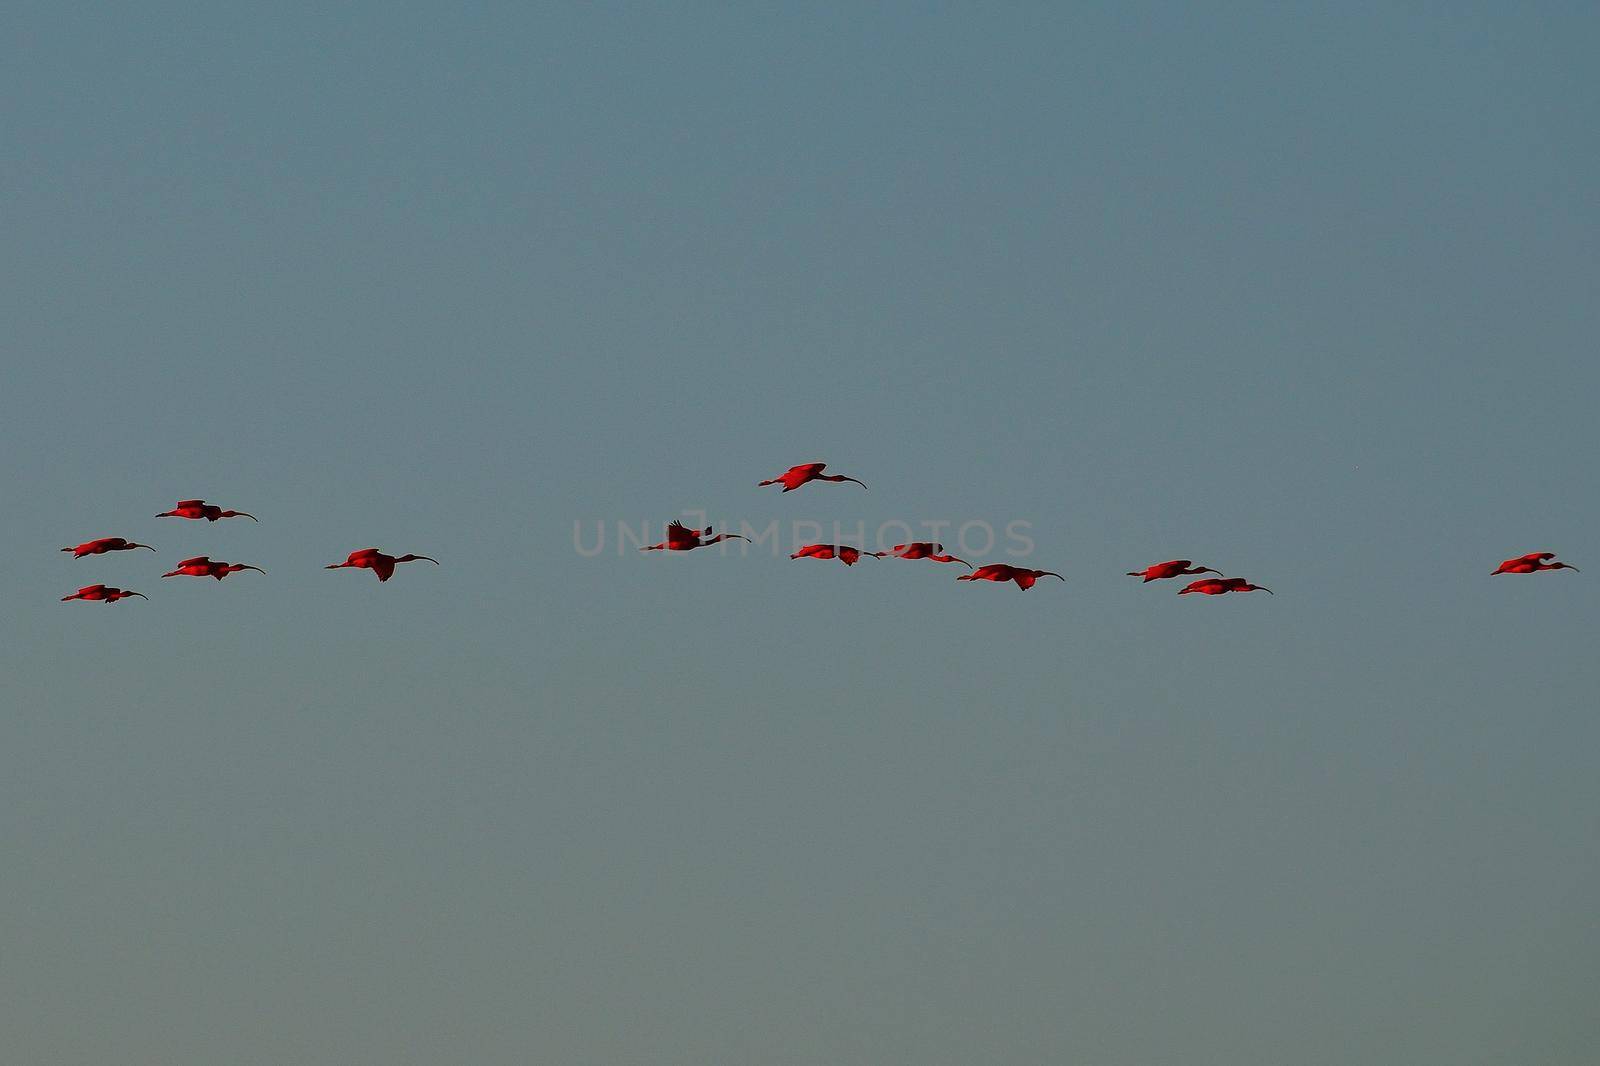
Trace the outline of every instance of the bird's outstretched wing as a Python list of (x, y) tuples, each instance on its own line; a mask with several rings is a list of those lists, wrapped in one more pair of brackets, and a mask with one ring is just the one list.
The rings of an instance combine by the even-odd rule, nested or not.
[(181, 567), (196, 564), (210, 565), (211, 561), (208, 556), (202, 556), (181, 560), (178, 565)]
[(696, 536), (696, 532), (677, 521), (672, 521), (667, 528), (667, 541), (684, 541), (692, 539)]
[(203, 506), (205, 502), (203, 499), (191, 499), (187, 500), (181, 500), (175, 505), (175, 509), (179, 509)]

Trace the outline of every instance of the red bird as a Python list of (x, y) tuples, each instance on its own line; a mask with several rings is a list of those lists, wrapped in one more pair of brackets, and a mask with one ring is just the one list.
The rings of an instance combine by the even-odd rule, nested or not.
[(244, 570), (254, 570), (265, 573), (261, 568), (246, 564), (234, 564), (212, 561), (206, 555), (180, 561), (178, 569), (162, 575), (163, 578), (182, 575), (187, 576), (212, 577), (220, 581), (229, 574)]
[(972, 574), (958, 576), (957, 581), (987, 581), (998, 582), (1015, 581), (1019, 588), (1024, 591), (1030, 589), (1041, 576), (1054, 576), (1064, 581), (1063, 576), (1053, 572), (1016, 567), (1005, 564), (988, 564), (977, 568)]
[(96, 601), (102, 601), (108, 603), (113, 603), (123, 598), (134, 596), (148, 599), (144, 594), (132, 591), (111, 587), (101, 584), (96, 584), (80, 588), (76, 594), (61, 598), (62, 603), (73, 600)]
[(344, 563), (326, 565), (324, 569), (353, 568), (370, 568), (377, 576), (380, 582), (385, 582), (392, 576), (396, 564), (414, 561), (430, 561), (438, 565), (438, 561), (430, 557), (409, 554), (398, 558), (382, 553), (378, 548), (367, 548), (351, 552)]
[(941, 554), (944, 550), (942, 544), (930, 542), (914, 542), (906, 544), (897, 544), (887, 553), (871, 553), (878, 557), (891, 557), (910, 560), (927, 559), (940, 563), (948, 563), (955, 562), (972, 567), (972, 564), (951, 555)]
[(1554, 552), (1532, 553), (1503, 561), (1498, 568), (1491, 576), (1506, 573), (1524, 574), (1538, 571), (1567, 569), (1578, 571), (1576, 567), (1560, 562), (1548, 562), (1556, 557)]
[(813, 481), (843, 482), (850, 481), (866, 488), (865, 484), (856, 479), (841, 475), (823, 475), (826, 463), (814, 462), (791, 467), (788, 471), (775, 478), (758, 483), (758, 488), (780, 483), (784, 486), (783, 492), (791, 491), (806, 483)]
[(702, 530), (690, 529), (679, 522), (675, 521), (667, 526), (667, 540), (656, 545), (641, 547), (640, 551), (685, 551), (717, 543), (726, 539), (751, 539), (742, 535), (725, 533), (710, 537), (713, 528), (709, 526)]
[(847, 566), (851, 566), (862, 557), (881, 557), (881, 553), (864, 552), (857, 548), (843, 545), (811, 544), (802, 547), (790, 556), (791, 560), (802, 558), (832, 559), (837, 558)]
[(248, 517), (255, 521), (259, 521), (254, 516), (245, 512), (230, 510), (222, 510), (219, 506), (208, 504), (201, 499), (179, 501), (173, 510), (156, 515), (155, 517), (177, 517), (195, 520), (204, 519), (213, 523), (221, 518)]
[(1182, 575), (1193, 575), (1203, 573), (1211, 573), (1223, 577), (1222, 573), (1214, 569), (1202, 567), (1190, 569), (1193, 565), (1191, 560), (1172, 560), (1148, 566), (1144, 571), (1128, 572), (1128, 576), (1139, 576), (1147, 583), (1154, 580), (1166, 579)]
[(1271, 590), (1252, 584), (1241, 578), (1224, 578), (1201, 579), (1191, 583), (1179, 591), (1179, 595), (1190, 593), (1198, 593), (1206, 595), (1217, 595), (1235, 592), (1267, 591), (1272, 594)]
[(76, 559), (89, 555), (96, 555), (108, 552), (144, 548), (155, 551), (153, 547), (145, 544), (135, 543), (119, 537), (111, 537), (93, 540), (73, 547), (62, 547), (60, 551), (73, 553)]

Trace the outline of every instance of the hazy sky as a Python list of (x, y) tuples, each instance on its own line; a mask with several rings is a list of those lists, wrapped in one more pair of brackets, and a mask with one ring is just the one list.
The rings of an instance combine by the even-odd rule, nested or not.
[[(1600, 13), (1591, 5), (787, 5), (140, 5), (16, 6), (0, 34), (3, 608), (0, 612), (0, 1019), (10, 1060), (42, 1065), (901, 1064), (1580, 1066), (1600, 1043), (1600, 848), (1596, 295)], [(1027, 522), (1034, 565), (1069, 575), (1022, 594), (931, 563), (787, 561), (786, 552), (580, 555), (573, 524), (653, 524), (696, 509), (724, 523)], [(1182, 555), (1272, 587), (1277, 596), (1182, 597), (1123, 572)], [(391, 580), (319, 568), (364, 545), (436, 556)], [(754, 483), (813, 458), (866, 481), (779, 494)], [(261, 516), (212, 526), (150, 517), (193, 495)], [(1553, 549), (1586, 572), (1488, 578), (1504, 556)], [(218, 583), (157, 575), (199, 553), (265, 567)], [(161, 551), (74, 561), (56, 548), (106, 534), (149, 541)], [(112, 606), (56, 601), (95, 580), (151, 595)]]

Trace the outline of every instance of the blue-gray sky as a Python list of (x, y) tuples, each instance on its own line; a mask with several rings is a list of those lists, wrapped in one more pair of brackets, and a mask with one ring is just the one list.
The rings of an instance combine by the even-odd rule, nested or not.
[[(0, 34), (4, 533), (0, 742), (0, 1005), (9, 1056), (37, 1064), (830, 1063), (1574, 1065), (1600, 1045), (1597, 820), (1596, 196), (1599, 15), (1591, 5), (836, 6), (84, 5), (18, 6)], [(1034, 589), (962, 584), (935, 563), (790, 561), (772, 554), (579, 555), (573, 524), (661, 522), (690, 509), (724, 522), (1027, 521), (1037, 565), (1069, 575)], [(1179, 555), (1257, 580), (1278, 594), (1184, 600), (1122, 573)], [(380, 586), (369, 574), (319, 569), (366, 544), (436, 556)], [(778, 495), (754, 482), (813, 458), (866, 481)], [(262, 517), (212, 526), (149, 517), (192, 495)], [(155, 576), (198, 553), (265, 566), (218, 583)], [(1502, 557), (1548, 548), (1587, 572), (1488, 578)], [(74, 561), (55, 549), (103, 534), (147, 540), (162, 552)], [(91, 580), (147, 591), (150, 602), (58, 604)]]

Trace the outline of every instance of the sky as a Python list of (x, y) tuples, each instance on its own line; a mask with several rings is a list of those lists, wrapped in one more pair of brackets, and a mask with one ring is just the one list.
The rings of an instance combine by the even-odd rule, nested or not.
[[(1596, 267), (1600, 13), (1587, 4), (648, 5), (16, 5), (0, 38), (1, 533), (8, 552), (0, 599), (0, 1022), (16, 1061), (55, 1064), (918, 1064), (1577, 1066), (1600, 1044), (1597, 723)], [(978, 557), (1062, 572), (1035, 588), (956, 583), (953, 563), (788, 560), (804, 522), (852, 542), (906, 527)], [(753, 549), (640, 554), (619, 538), (700, 514), (721, 529), (777, 530)], [(1254, 580), (1276, 593), (1187, 598), (1124, 574), (1178, 556)], [(320, 569), (362, 546), (434, 556), (381, 585), (367, 572)], [(756, 482), (813, 459), (867, 483), (756, 490)], [(219, 583), (158, 575), (196, 554), (262, 566)], [(1489, 578), (1501, 558), (1548, 549), (1585, 571)], [(213, 524), (150, 517), (194, 496), (260, 516)], [(57, 548), (115, 534), (159, 549), (75, 561)], [(92, 581), (148, 593), (113, 606), (58, 601)]]

